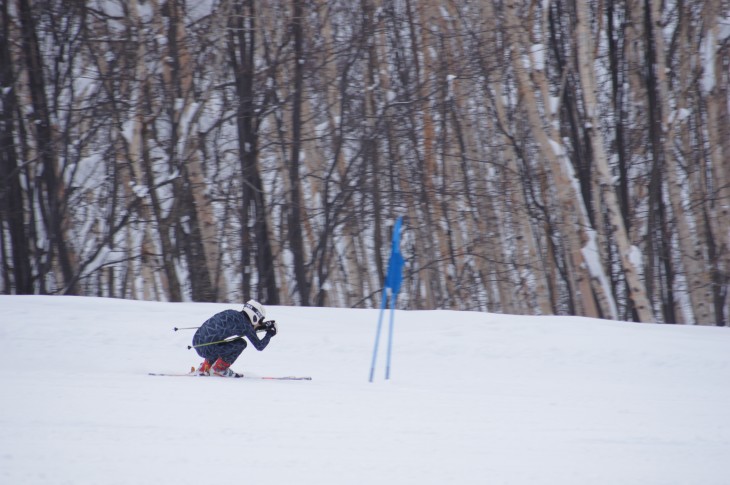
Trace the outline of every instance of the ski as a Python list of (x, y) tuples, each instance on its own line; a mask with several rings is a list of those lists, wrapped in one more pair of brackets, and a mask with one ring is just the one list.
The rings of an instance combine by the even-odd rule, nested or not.
[[(262, 377), (255, 377), (251, 376), (251, 377), (247, 377), (253, 379), (272, 380), (312, 380), (312, 377), (302, 377), (292, 376), (274, 377), (270, 377), (266, 376)], [(244, 376), (245, 379), (247, 376)]]
[(153, 376), (175, 377), (202, 377), (204, 376), (199, 376), (196, 374), (184, 373), (157, 373), (149, 372), (148, 375)]
[[(305, 380), (309, 381), (312, 380), (312, 377), (286, 376), (277, 377), (269, 376), (249, 376), (245, 375), (240, 378), (247, 379), (272, 380), (297, 380), (295, 381)], [(147, 374), (151, 376), (176, 377), (211, 377), (209, 376), (201, 376), (197, 374), (191, 373), (155, 373), (151, 372)]]

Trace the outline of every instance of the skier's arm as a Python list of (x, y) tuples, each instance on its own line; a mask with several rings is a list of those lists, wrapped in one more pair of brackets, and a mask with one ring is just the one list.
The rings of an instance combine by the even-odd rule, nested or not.
[(268, 344), (274, 333), (267, 331), (265, 336), (260, 340), (256, 332), (252, 327), (248, 332), (247, 330), (246, 336), (248, 339), (258, 351), (264, 350)]

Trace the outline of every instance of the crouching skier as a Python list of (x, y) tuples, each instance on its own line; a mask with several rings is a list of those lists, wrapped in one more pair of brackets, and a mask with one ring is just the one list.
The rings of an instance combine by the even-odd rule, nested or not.
[[(193, 338), (193, 346), (198, 354), (205, 359), (195, 372), (199, 375), (215, 375), (225, 377), (242, 377), (244, 376), (229, 369), (247, 346), (246, 337), (259, 352), (266, 348), (270, 340), (278, 332), (274, 321), (265, 321), (265, 311), (263, 306), (255, 300), (249, 300), (244, 306), (243, 311), (226, 310), (216, 314), (207, 320), (196, 332)], [(266, 335), (260, 340), (256, 331), (265, 331)], [(220, 342), (227, 339), (230, 341)]]

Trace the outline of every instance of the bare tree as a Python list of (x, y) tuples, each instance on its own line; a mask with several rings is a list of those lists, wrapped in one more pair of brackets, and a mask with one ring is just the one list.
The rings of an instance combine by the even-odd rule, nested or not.
[[(15, 115), (18, 109), (16, 89), (1, 89), (0, 94), (0, 104), (2, 111), (0, 118), (0, 187), (0, 224), (3, 235), (8, 231), (10, 238), (0, 237), (0, 252), (3, 262), (3, 293), (10, 293), (12, 289), (16, 294), (32, 294), (34, 290), (29, 244), (31, 240), (27, 230), (25, 211), (26, 204), (22, 184), (21, 174), (25, 171), (19, 163), (15, 139), (16, 128)], [(13, 58), (10, 51), (11, 33), (11, 22), (7, 2), (3, 2), (0, 6), (2, 18), (2, 26), (0, 26), (0, 86), (16, 86), (16, 76)]]
[(390, 247), (388, 228), (397, 216), (407, 216), (403, 247), (408, 265), (400, 305), (411, 308), (448, 308), (517, 313), (574, 314), (642, 321), (726, 324), (730, 310), (729, 172), (724, 159), (730, 148), (727, 134), (730, 39), (724, 17), (728, 0), (625, 1), (585, 2), (378, 0), (305, 2), (301, 0), (218, 0), (214, 2), (90, 0), (69, 6), (55, 0), (3, 2), (0, 54), (0, 232), (1, 280), (4, 293), (72, 293), (147, 299), (225, 301), (256, 297), (270, 304), (378, 306)]

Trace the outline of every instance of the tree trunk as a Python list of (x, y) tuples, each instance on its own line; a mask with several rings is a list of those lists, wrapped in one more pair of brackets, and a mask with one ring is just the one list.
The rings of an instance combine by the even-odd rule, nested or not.
[(78, 295), (78, 288), (74, 278), (75, 272), (75, 257), (65, 238), (64, 229), (66, 222), (66, 212), (65, 201), (62, 196), (64, 192), (64, 184), (58, 175), (57, 160), (54, 153), (54, 143), (49, 111), (47, 102), (44, 69), (35, 24), (34, 13), (29, 0), (18, 0), (18, 9), (21, 22), (22, 38), (22, 46), (27, 64), (29, 84), (33, 110), (32, 117), (34, 124), (37, 150), (42, 169), (41, 176), (42, 189), (39, 198), (44, 223), (49, 241), (49, 262), (54, 261), (54, 250), (57, 256), (62, 278), (63, 294)]
[[(258, 284), (256, 297), (265, 304), (274, 305), (279, 304), (279, 298), (268, 226), (268, 220), (262, 182), (258, 165), (258, 113), (261, 109), (255, 104), (254, 67), (256, 48), (256, 13), (254, 0), (246, 0), (244, 8), (237, 4), (235, 14), (231, 20), (232, 32), (229, 38), (229, 51), (235, 79), (238, 98), (237, 117), (238, 147), (241, 170), (241, 182), (243, 196), (241, 208), (242, 232), (241, 243), (243, 287), (244, 298), (251, 296), (250, 269), (252, 248), (255, 248), (255, 262)], [(249, 237), (253, 227), (254, 238)]]
[[(540, 117), (527, 70), (522, 64), (521, 49), (527, 44), (523, 37), (523, 29), (518, 19), (517, 4), (511, 0), (505, 5), (506, 25), (513, 50), (511, 57), (513, 69), (515, 73), (518, 93), (527, 116), (531, 132), (541, 149), (541, 153), (548, 161), (551, 168), (558, 200), (563, 216), (562, 220), (565, 225), (564, 232), (567, 243), (567, 253), (570, 259), (570, 282), (575, 288), (576, 313), (584, 316), (599, 317), (600, 313), (594, 298), (592, 284), (602, 279), (599, 265), (587, 265), (582, 249), (591, 241), (586, 229), (590, 227), (584, 202), (581, 193), (575, 190), (575, 176), (562, 144), (549, 128), (545, 129)], [(602, 290), (602, 285), (598, 283), (596, 287)], [(610, 313), (606, 307), (606, 313)]]
[[(21, 180), (21, 168), (18, 163), (15, 141), (15, 123), (14, 118), (17, 107), (16, 89), (2, 88), (0, 92), (0, 105), (2, 109), (0, 116), (0, 176), (5, 188), (0, 190), (0, 234), (2, 249), (3, 271), (7, 271), (3, 279), (8, 283), (5, 288), (5, 293), (26, 294), (33, 294), (33, 279), (29, 246), (31, 237), (26, 230), (25, 213)], [(0, 86), (6, 87), (15, 86), (16, 81), (13, 69), (14, 64), (10, 50), (10, 21), (7, 2), (2, 2), (0, 13), (2, 16), (0, 28)], [(10, 249), (6, 250), (2, 229), (3, 224), (7, 224), (10, 234)]]
[[(596, 97), (596, 85), (594, 76), (593, 41), (590, 29), (590, 12), (586, 2), (577, 2), (577, 37), (576, 42), (577, 46), (578, 64), (587, 118), (590, 127), (589, 133), (598, 180), (602, 192), (605, 211), (613, 233), (612, 235), (618, 248), (621, 263), (629, 288), (629, 294), (641, 322), (654, 322), (650, 301), (647, 297), (646, 290), (639, 274), (639, 269), (634, 261), (638, 250), (631, 245), (621, 214), (620, 208), (613, 184), (607, 156), (604, 147), (598, 103)], [(610, 314), (606, 315), (615, 320), (618, 315), (614, 304)], [(609, 282), (605, 279), (605, 292), (610, 293)]]
[(294, 84), (292, 96), (292, 133), (291, 148), (288, 172), (290, 185), (289, 204), (287, 217), (288, 225), (288, 236), (294, 264), (294, 272), (301, 306), (310, 306), (310, 283), (305, 261), (305, 252), (301, 220), (303, 216), (303, 210), (301, 196), (301, 184), (299, 172), (300, 162), (302, 119), (301, 114), (302, 110), (304, 66), (303, 49), (304, 38), (303, 33), (303, 0), (292, 0), (293, 9), (291, 22), (293, 49), (294, 53), (293, 60)]
[(702, 3), (704, 20), (706, 28), (704, 44), (705, 66), (710, 72), (703, 72), (702, 82), (706, 101), (709, 156), (712, 176), (716, 189), (715, 200), (710, 202), (709, 221), (711, 232), (710, 236), (716, 248), (712, 260), (713, 266), (713, 280), (716, 321), (719, 325), (727, 325), (730, 321), (730, 292), (728, 288), (730, 281), (730, 164), (727, 159), (730, 155), (730, 77), (727, 67), (730, 63), (730, 43), (726, 38), (723, 43), (718, 42), (720, 29), (718, 24), (722, 16), (721, 2), (715, 0)]
[[(679, 178), (680, 168), (674, 155), (674, 136), (668, 120), (670, 110), (669, 101), (669, 90), (666, 78), (666, 63), (661, 14), (661, 6), (659, 0), (645, 0), (645, 25), (650, 59), (655, 59), (654, 63), (650, 62), (648, 68), (651, 73), (650, 79), (655, 81), (654, 85), (649, 84), (649, 90), (655, 90), (655, 95), (651, 98), (658, 104), (655, 108), (657, 116), (653, 141), (657, 146), (665, 165), (663, 174), (666, 178), (669, 199), (674, 215), (678, 236), (682, 264), (687, 282), (695, 320), (699, 324), (715, 324), (714, 308), (712, 304), (712, 290), (706, 256), (707, 240), (701, 240), (702, 233), (691, 229), (689, 220), (692, 215), (684, 208), (682, 189), (686, 183), (684, 178)], [(695, 217), (695, 224), (699, 222)]]

